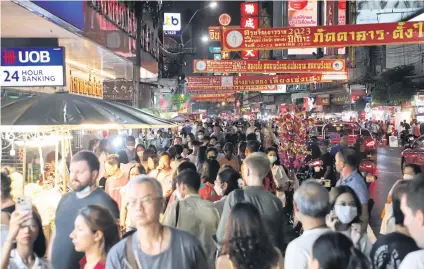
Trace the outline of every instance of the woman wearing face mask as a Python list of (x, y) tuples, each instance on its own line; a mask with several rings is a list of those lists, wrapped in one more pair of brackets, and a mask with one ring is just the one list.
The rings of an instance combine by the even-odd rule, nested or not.
[(226, 155), (221, 155), (218, 159), (220, 166), (226, 165), (230, 165), (235, 171), (240, 171), (240, 163), (238, 158), (234, 155), (235, 151), (234, 145), (231, 143), (226, 143), (224, 146), (224, 154)]
[(355, 247), (350, 239), (350, 238), (340, 233), (330, 232), (322, 235), (314, 242), (310, 256), (308, 269), (370, 269), (371, 267), (370, 263), (367, 257), (357, 249)]
[(289, 179), (284, 168), (280, 163), (278, 153), (276, 148), (270, 147), (272, 148), (268, 148), (266, 152), (269, 160), (271, 164), (271, 169), (276, 186), (277, 190), (276, 194), (279, 199), (283, 202), (283, 207), (285, 207), (286, 198), (285, 193), (286, 189), (287, 191), (287, 186), (290, 180)]
[[(43, 257), (44, 257), (46, 250), (46, 239), (43, 232), (41, 218), (34, 206), (32, 212), (28, 211), (25, 212), (17, 210), (13, 212), (10, 219), (8, 235), (2, 248), (0, 266), (1, 269), (26, 269), (30, 268), (45, 269), (49, 268), (48, 263)], [(16, 248), (15, 245), (15, 240), (16, 242)]]
[(409, 164), (407, 165), (406, 165), (403, 171), (403, 178), (399, 180), (398, 179), (390, 190), (381, 216), (382, 220), (380, 231), (381, 234), (387, 234), (395, 231), (395, 225), (394, 225), (388, 221), (393, 217), (392, 196), (393, 191), (399, 182), (401, 182), (404, 180), (413, 180), (418, 175), (422, 173), (421, 167), (415, 164)]
[[(128, 184), (126, 185), (120, 189), (121, 198), (120, 213), (120, 221), (121, 231), (125, 231), (128, 232), (132, 230), (134, 230), (135, 225), (132, 225), (130, 220), (131, 220), (130, 216), (128, 215), (127, 204), (127, 196), (126, 196), (128, 189)], [(136, 164), (130, 169), (129, 174), (129, 181), (141, 175), (146, 175), (146, 172), (144, 168), (141, 164)]]
[(326, 219), (326, 225), (334, 231), (340, 232), (349, 237), (357, 248), (369, 258), (372, 247), (372, 244), (368, 237), (367, 233), (362, 233), (360, 219), (362, 208), (360, 201), (354, 190), (348, 186), (336, 186), (330, 193), (330, 198), (331, 210)]
[(136, 147), (136, 156), (134, 160), (139, 164), (142, 164), (143, 156), (144, 153), (146, 149), (144, 145), (140, 144), (139, 143)]
[(80, 269), (104, 269), (105, 267), (107, 253), (119, 240), (119, 231), (112, 213), (107, 209), (101, 206), (95, 205), (90, 205), (81, 209), (74, 223), (75, 227), (70, 236), (77, 252), (84, 252), (85, 255), (80, 262)]
[(221, 199), (214, 202), (215, 207), (216, 207), (221, 215), (223, 211), (224, 204), (227, 197), (233, 190), (239, 189), (239, 181), (241, 178), (241, 176), (238, 171), (237, 171), (231, 167), (226, 168), (219, 172), (217, 178), (214, 183), (214, 189), (217, 195), (221, 197)]
[(143, 160), (142, 164), (145, 169), (147, 175), (151, 176), (152, 175), (153, 175), (155, 170), (157, 166), (157, 157), (155, 153), (152, 150), (148, 149), (143, 153)]
[(173, 172), (171, 166), (171, 160), (170, 155), (166, 152), (160, 154), (159, 159), (159, 164), (156, 170), (155, 175), (154, 177), (160, 182), (163, 189), (163, 193), (164, 197), (168, 198), (171, 196), (172, 192), (172, 180)]

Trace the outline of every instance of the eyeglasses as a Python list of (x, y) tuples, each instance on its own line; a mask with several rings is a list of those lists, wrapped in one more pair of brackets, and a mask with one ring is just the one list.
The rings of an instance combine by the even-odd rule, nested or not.
[(154, 201), (161, 200), (164, 198), (162, 197), (154, 197), (149, 196), (139, 199), (129, 199), (128, 201), (128, 205), (132, 207), (136, 206), (138, 204), (144, 205), (145, 204), (149, 204), (149, 205), (153, 204)]

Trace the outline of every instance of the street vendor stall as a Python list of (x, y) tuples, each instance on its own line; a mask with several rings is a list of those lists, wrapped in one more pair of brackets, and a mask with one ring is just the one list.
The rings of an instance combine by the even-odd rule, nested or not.
[[(68, 174), (66, 163), (72, 156), (73, 132), (81, 130), (109, 130), (176, 127), (172, 122), (158, 118), (151, 114), (127, 105), (113, 102), (65, 93), (57, 93), (53, 94), (26, 97), (2, 103), (1, 110), (1, 123), (0, 128), (2, 152), (0, 156), (17, 155), (22, 162), (22, 174), (24, 179), (21, 193), (30, 196), (42, 215), (44, 225), (48, 225), (53, 218), (58, 203), (62, 194), (68, 191)], [(47, 170), (44, 162), (44, 152), (47, 147), (54, 151), (53, 160)], [(39, 178), (29, 171), (32, 164), (37, 164), (42, 172)], [(28, 151), (38, 153), (38, 162), (33, 160), (29, 163), (27, 156)]]

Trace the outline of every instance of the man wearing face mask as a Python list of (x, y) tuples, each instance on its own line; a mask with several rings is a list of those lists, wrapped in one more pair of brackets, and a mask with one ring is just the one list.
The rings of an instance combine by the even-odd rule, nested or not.
[(48, 250), (48, 257), (52, 264), (52, 268), (71, 269), (80, 268), (79, 262), (83, 257), (85, 253), (77, 253), (74, 248), (72, 241), (69, 235), (74, 229), (74, 222), (80, 209), (89, 205), (97, 205), (105, 207), (109, 209), (117, 220), (119, 219), (119, 210), (115, 201), (102, 190), (96, 187), (96, 179), (98, 176), (100, 164), (95, 154), (87, 151), (81, 151), (74, 155), (71, 161), (70, 168), (70, 181), (73, 191), (65, 194), (61, 199), (57, 208), (56, 213), (54, 230), (50, 239), (50, 244)]
[(203, 141), (203, 139), (205, 136), (205, 131), (203, 130), (199, 130), (197, 135), (198, 139), (198, 141)]
[(216, 233), (219, 224), (220, 218), (218, 211), (210, 201), (202, 199), (198, 194), (200, 186), (200, 177), (198, 173), (190, 169), (188, 169), (183, 171), (176, 177), (177, 187), (181, 200), (169, 205), (165, 212), (163, 224), (169, 226), (177, 228), (195, 235), (200, 242), (208, 259), (208, 263), (211, 265), (215, 264), (216, 246), (213, 237)]
[(126, 148), (125, 150), (127, 154), (128, 160), (131, 161), (135, 159), (136, 155), (135, 147), (136, 143), (135, 138), (132, 136), (128, 136), (126, 139)]
[(111, 196), (120, 207), (121, 203), (121, 198), (120, 189), (125, 186), (128, 182), (128, 175), (122, 172), (120, 168), (120, 164), (118, 155), (108, 155), (106, 163), (106, 171), (107, 179), (105, 187), (105, 192)]

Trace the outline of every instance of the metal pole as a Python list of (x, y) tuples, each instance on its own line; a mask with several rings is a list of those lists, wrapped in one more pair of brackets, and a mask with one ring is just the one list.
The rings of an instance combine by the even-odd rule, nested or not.
[(141, 56), (141, 37), (143, 9), (143, 3), (141, 2), (136, 1), (135, 5), (136, 25), (136, 43), (135, 58), (136, 56), (135, 62), (133, 66), (133, 87), (134, 89), (133, 94), (134, 92), (133, 101), (133, 107), (137, 108), (139, 107), (140, 91), (140, 78)]

